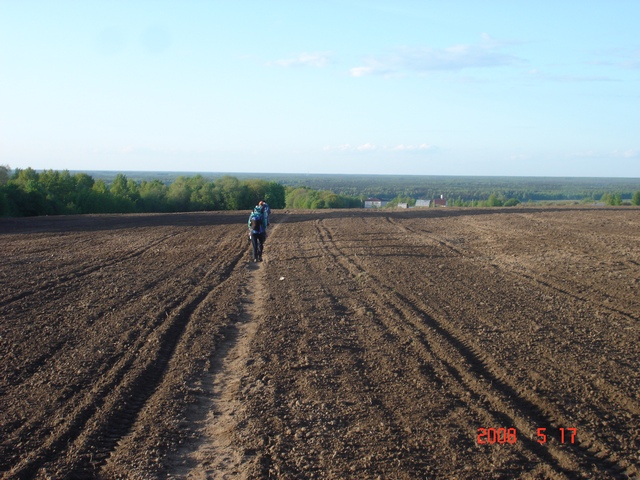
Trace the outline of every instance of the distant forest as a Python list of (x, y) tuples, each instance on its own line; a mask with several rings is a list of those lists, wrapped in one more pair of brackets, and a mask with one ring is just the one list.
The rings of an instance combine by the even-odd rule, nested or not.
[(265, 200), (273, 209), (292, 208), (356, 208), (362, 205), (361, 200), (327, 191), (304, 188), (286, 187), (278, 182), (249, 178), (241, 180), (234, 176), (226, 175), (209, 181), (201, 175), (176, 177), (169, 180), (149, 179), (135, 180), (120, 173), (108, 178), (94, 178), (90, 173), (48, 170), (40, 172), (30, 168), (11, 171), (5, 166), (0, 166), (0, 215), (13, 217), (24, 216), (101, 213), (136, 213), (235, 210), (250, 210), (261, 200)]
[(249, 210), (262, 198), (274, 209), (287, 208), (311, 209), (328, 208), (360, 208), (366, 198), (375, 197), (387, 202), (390, 208), (404, 202), (411, 207), (419, 199), (446, 198), (449, 206), (511, 206), (523, 203), (558, 201), (599, 202), (609, 205), (640, 204), (640, 179), (620, 178), (490, 177), (357, 175), (237, 174), (197, 174), (166, 172), (101, 172), (37, 171), (30, 168), (12, 170), (7, 166), (0, 166), (0, 216), (23, 216), (98, 213), (173, 212), (219, 210)]
[[(640, 191), (640, 178), (541, 177), (442, 176), (406, 175), (334, 174), (233, 173), (199, 173), (210, 182), (225, 175), (231, 175), (241, 180), (260, 178), (266, 181), (274, 181), (286, 187), (305, 187), (311, 190), (331, 191), (335, 194), (363, 200), (370, 197), (375, 197), (385, 201), (392, 201), (397, 198), (428, 199), (438, 198), (442, 195), (452, 203), (456, 201), (473, 202), (487, 202), (492, 195), (500, 199), (516, 199), (520, 202), (569, 201), (598, 202), (605, 196), (619, 194), (623, 201), (630, 200), (635, 192)], [(187, 176), (195, 174), (172, 172), (127, 172), (128, 177), (137, 181), (157, 179), (169, 184), (179, 176)], [(115, 172), (86, 172), (108, 182), (114, 178)]]

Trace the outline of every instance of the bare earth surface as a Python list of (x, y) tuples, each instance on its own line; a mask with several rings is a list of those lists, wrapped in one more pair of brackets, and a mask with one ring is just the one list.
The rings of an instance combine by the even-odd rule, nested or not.
[(534, 209), (276, 212), (262, 263), (251, 263), (246, 231), (248, 212), (58, 217), (0, 220), (0, 478), (358, 478), (405, 479), (422, 478), (640, 478), (640, 210), (628, 207), (616, 209)]

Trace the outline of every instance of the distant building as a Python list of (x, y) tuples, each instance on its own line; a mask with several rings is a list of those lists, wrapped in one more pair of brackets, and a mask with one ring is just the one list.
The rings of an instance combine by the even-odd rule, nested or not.
[(377, 198), (369, 198), (365, 200), (364, 207), (367, 208), (379, 208), (383, 206), (387, 203), (382, 200)]
[(431, 200), (422, 199), (418, 199), (416, 202), (415, 207), (430, 207), (431, 201)]
[(441, 206), (442, 207), (446, 207), (447, 205), (447, 201), (444, 197), (444, 195), (440, 195), (440, 198), (438, 198), (434, 199), (434, 206), (437, 207)]
[(398, 208), (402, 208), (407, 209), (408, 207), (408, 203), (398, 203), (397, 206)]

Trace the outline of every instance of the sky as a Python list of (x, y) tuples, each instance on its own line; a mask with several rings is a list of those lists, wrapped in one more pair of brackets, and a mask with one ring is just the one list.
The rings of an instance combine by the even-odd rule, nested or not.
[(349, 0), (124, 1), (0, 0), (0, 163), (15, 168), (74, 170), (373, 174), (640, 177), (640, 1), (612, 0), (353, 1)]

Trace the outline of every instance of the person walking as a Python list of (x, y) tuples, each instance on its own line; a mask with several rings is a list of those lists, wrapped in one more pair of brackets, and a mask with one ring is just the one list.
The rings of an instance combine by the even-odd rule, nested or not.
[(252, 244), (253, 252), (252, 260), (255, 262), (262, 261), (262, 255), (266, 238), (267, 224), (267, 217), (262, 206), (258, 204), (251, 213), (248, 221), (249, 235)]
[(263, 201), (265, 200), (260, 200), (259, 204), (263, 209), (264, 214), (267, 216), (267, 226), (271, 225), (270, 224), (271, 211), (270, 207), (267, 202)]

